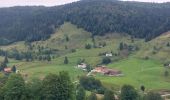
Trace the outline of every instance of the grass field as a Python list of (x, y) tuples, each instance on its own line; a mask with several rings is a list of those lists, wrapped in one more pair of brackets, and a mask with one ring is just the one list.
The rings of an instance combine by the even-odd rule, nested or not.
[[(18, 61), (11, 59), (10, 60), (9, 66), (16, 65), (19, 70), (24, 74), (28, 74), (28, 77), (25, 77), (26, 80), (29, 80), (33, 78), (42, 78), (46, 75), (50, 73), (57, 73), (61, 71), (68, 71), (73, 81), (76, 81), (78, 76), (84, 75), (88, 74), (79, 69), (75, 68), (77, 64), (78, 59), (85, 59), (85, 62), (95, 67), (97, 64), (101, 63), (102, 57), (99, 56), (99, 53), (107, 52), (111, 52), (117, 53), (120, 42), (122, 42), (133, 45), (137, 45), (140, 47), (139, 51), (134, 52), (128, 57), (112, 63), (106, 66), (113, 68), (121, 70), (124, 76), (120, 77), (110, 77), (99, 75), (95, 76), (102, 81), (103, 85), (110, 87), (113, 89), (118, 89), (124, 84), (130, 84), (134, 86), (139, 89), (141, 85), (145, 86), (147, 90), (153, 89), (154, 90), (166, 89), (170, 90), (170, 76), (164, 78), (164, 73), (165, 69), (163, 66), (163, 62), (167, 62), (170, 61), (170, 57), (168, 56), (170, 53), (170, 47), (167, 47), (166, 44), (169, 40), (169, 33), (146, 43), (141, 39), (135, 39), (133, 43), (131, 42), (131, 38), (127, 35), (114, 33), (106, 36), (98, 36), (94, 38), (97, 45), (101, 42), (106, 42), (106, 47), (100, 48), (93, 48), (89, 50), (84, 49), (85, 44), (92, 43), (91, 35), (87, 32), (82, 29), (79, 29), (75, 26), (69, 23), (66, 23), (56, 30), (56, 33), (51, 36), (52, 37), (45, 41), (38, 41), (31, 44), (43, 46), (49, 48), (61, 50), (59, 52), (60, 56), (54, 59), (50, 62), (37, 61), (29, 62), (22, 61)], [(24, 42), (19, 42), (6, 46), (1, 46), (0, 48), (5, 50), (9, 50), (16, 49), (20, 51), (26, 51), (28, 47), (25, 47)], [(70, 49), (76, 49), (76, 52), (72, 53), (69, 52), (65, 53), (65, 45)], [(64, 58), (66, 55), (70, 61), (68, 65), (63, 64)], [(65, 41), (65, 37), (67, 34), (69, 38), (69, 42)], [(156, 54), (153, 54), (153, 49), (156, 45)], [(147, 56), (150, 58), (147, 60), (141, 59)], [(0, 61), (4, 60), (0, 56)]]
[(144, 60), (136, 58), (130, 57), (126, 59), (125, 59), (109, 65), (110, 68), (118, 69), (122, 71), (124, 75), (125, 76), (119, 77), (107, 77), (100, 75), (96, 77), (100, 79), (101, 79), (104, 84), (110, 85), (114, 88), (115, 88), (114, 85), (117, 86), (121, 86), (125, 84), (130, 84), (134, 86), (139, 89), (140, 89), (140, 86), (143, 85), (148, 89), (169, 89), (170, 83), (170, 77), (164, 77), (164, 72), (165, 68), (162, 65), (162, 64), (157, 61), (153, 60)]

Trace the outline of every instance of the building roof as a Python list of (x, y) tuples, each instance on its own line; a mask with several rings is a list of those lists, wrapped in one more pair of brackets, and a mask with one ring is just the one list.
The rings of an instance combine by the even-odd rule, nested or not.
[(119, 70), (114, 69), (110, 69), (104, 66), (100, 67), (97, 67), (93, 70), (100, 73), (112, 75), (121, 74), (121, 71)]
[(12, 68), (6, 67), (8, 68), (4, 68), (4, 72), (10, 73), (11, 71), (12, 73)]

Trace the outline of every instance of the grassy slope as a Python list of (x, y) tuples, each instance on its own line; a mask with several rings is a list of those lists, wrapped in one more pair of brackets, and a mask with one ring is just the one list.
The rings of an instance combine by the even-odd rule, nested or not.
[[(170, 32), (166, 32), (168, 33), (165, 33), (158, 37), (146, 43), (143, 43), (142, 47), (141, 45), (141, 50), (135, 55), (138, 57), (139, 57), (143, 58), (147, 56), (151, 58), (152, 59), (158, 60), (162, 62), (163, 63), (165, 63), (170, 62), (170, 55), (169, 57), (170, 51), (170, 47), (167, 47), (167, 43), (170, 42)], [(153, 53), (154, 52), (156, 53)]]
[[(74, 53), (62, 54), (62, 56), (54, 59), (52, 62), (37, 62), (39, 61), (31, 62), (21, 62), (13, 60), (10, 60), (10, 65), (14, 65), (14, 64), (18, 66), (18, 69), (20, 69), (22, 73), (27, 73), (28, 75), (28, 79), (36, 77), (43, 78), (46, 74), (51, 73), (57, 73), (60, 71), (64, 70), (69, 72), (73, 80), (76, 80), (77, 76), (82, 75), (87, 73), (75, 68), (78, 59), (83, 58), (87, 61), (86, 62), (94, 66), (99, 63), (101, 62), (101, 57), (98, 56), (99, 53), (105, 52), (109, 52), (111, 51), (116, 52), (120, 42), (126, 42), (126, 43), (140, 46), (140, 50), (129, 57), (120, 61), (118, 61), (108, 65), (109, 67), (119, 69), (126, 75), (122, 77), (108, 77), (99, 75), (95, 76), (100, 79), (104, 84), (104, 85), (115, 88), (119, 87), (124, 84), (131, 84), (138, 88), (141, 86), (139, 85), (144, 85), (149, 89), (168, 89), (170, 85), (169, 80), (170, 82), (170, 77), (165, 78), (163, 75), (164, 70), (165, 70), (162, 65), (160, 59), (164, 52), (163, 50), (167, 50), (168, 54), (170, 50), (166, 47), (162, 47), (165, 49), (160, 49), (159, 53), (155, 55), (152, 54), (152, 50), (153, 46), (164, 46), (167, 41), (169, 40), (168, 36), (166, 36), (165, 35), (165, 39), (162, 39), (164, 36), (162, 36), (151, 41), (147, 43), (146, 44), (143, 40), (135, 39), (135, 43), (131, 43), (130, 37), (122, 34), (117, 34), (109, 35), (101, 37), (96, 37), (96, 40), (95, 38), (97, 44), (100, 42), (105, 41), (107, 44), (107, 46), (103, 48), (93, 48), (89, 50), (84, 49), (84, 45), (87, 43), (91, 43), (90, 33), (87, 32), (82, 29), (77, 29), (77, 27), (69, 23), (66, 23), (58, 29), (55, 34), (52, 35), (51, 38), (45, 41), (34, 42), (33, 44), (36, 45), (40, 45), (45, 46), (51, 48), (62, 50), (65, 50), (65, 45), (67, 45), (69, 49), (76, 49), (78, 50)], [(2, 48), (7, 49), (13, 47), (18, 49), (20, 50), (23, 48), (24, 42), (18, 42), (20, 43), (16, 43), (9, 46), (5, 46)], [(70, 63), (68, 65), (64, 65), (63, 62), (65, 56), (68, 56), (69, 60)], [(68, 35), (70, 40), (69, 42), (65, 42), (65, 35)], [(146, 60), (140, 58), (142, 58), (146, 56), (148, 56), (153, 59)], [(163, 41), (163, 40), (168, 40), (164, 42)], [(157, 43), (155, 42), (159, 42), (159, 44)], [(18, 47), (15, 46), (17, 45)], [(163, 56), (166, 57), (168, 56)], [(157, 57), (156, 59), (154, 58)]]
[[(113, 68), (121, 70), (124, 74), (124, 76), (122, 77), (106, 77), (108, 78), (99, 75), (98, 78), (102, 80), (105, 84), (115, 86), (113, 85), (118, 85), (120, 86), (124, 84), (130, 84), (134, 86), (139, 89), (141, 85), (143, 85), (148, 89), (165, 89), (169, 88), (170, 83), (168, 82), (170, 81), (169, 79), (170, 77), (166, 78), (163, 77), (163, 73), (164, 69), (161, 63), (158, 62), (154, 60), (143, 60), (131, 57), (128, 58), (115, 63), (109, 65), (110, 68)], [(111, 83), (113, 84), (110, 84)]]

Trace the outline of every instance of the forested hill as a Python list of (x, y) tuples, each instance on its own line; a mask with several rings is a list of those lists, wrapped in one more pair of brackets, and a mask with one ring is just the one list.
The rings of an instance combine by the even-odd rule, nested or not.
[(90, 32), (94, 35), (102, 35), (113, 32), (127, 33), (135, 37), (142, 38), (149, 40), (155, 37), (160, 35), (162, 33), (170, 30), (170, 3), (165, 3), (161, 4), (151, 3), (127, 2), (120, 1), (114, 0), (81, 0), (81, 1), (65, 5), (54, 7), (23, 7), (1, 8), (0, 11), (0, 44), (7, 44), (11, 42), (18, 41), (22, 40), (29, 41), (43, 40), (48, 38), (55, 30), (57, 28), (61, 25), (66, 21), (68, 21)]

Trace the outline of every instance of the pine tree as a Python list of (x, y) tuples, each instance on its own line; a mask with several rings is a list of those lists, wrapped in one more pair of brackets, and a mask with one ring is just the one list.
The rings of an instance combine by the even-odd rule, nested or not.
[(66, 43), (67, 41), (68, 43), (69, 39), (68, 35), (64, 36), (66, 37)]
[(49, 54), (47, 57), (47, 61), (51, 61), (51, 56)]
[(3, 69), (7, 67), (7, 64), (3, 62), (2, 62), (0, 66), (0, 71), (3, 70), (5, 70)]
[(12, 68), (12, 70), (15, 74), (16, 72), (16, 68), (15, 64)]
[(143, 85), (142, 84), (141, 89), (143, 92), (143, 94), (145, 90), (145, 86)]
[(119, 50), (123, 50), (124, 48), (124, 44), (121, 42), (119, 45)]
[(64, 62), (64, 64), (68, 64), (69, 62), (67, 57), (65, 57)]
[(4, 63), (7, 63), (5, 64), (9, 63), (7, 55), (7, 52), (4, 59)]
[(167, 44), (167, 47), (169, 47), (170, 45), (169, 41)]

